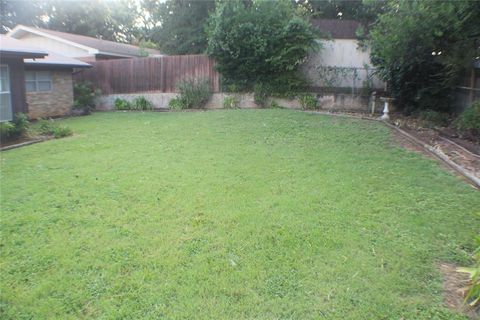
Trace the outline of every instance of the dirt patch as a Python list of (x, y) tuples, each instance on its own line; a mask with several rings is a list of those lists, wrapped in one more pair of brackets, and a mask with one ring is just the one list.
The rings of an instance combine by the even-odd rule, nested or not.
[(466, 274), (460, 273), (456, 271), (456, 266), (451, 264), (446, 263), (442, 263), (438, 266), (443, 276), (443, 286), (444, 302), (447, 307), (458, 312), (466, 314), (469, 318), (474, 319), (479, 319), (480, 315), (480, 311), (479, 308), (474, 309), (464, 304), (464, 300), (465, 288), (468, 282), (468, 277)]

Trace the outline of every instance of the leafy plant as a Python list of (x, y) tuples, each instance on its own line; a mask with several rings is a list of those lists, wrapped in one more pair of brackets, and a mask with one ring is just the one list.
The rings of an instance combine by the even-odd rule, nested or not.
[(27, 114), (21, 113), (17, 113), (12, 121), (4, 122), (0, 123), (0, 134), (1, 140), (12, 140), (20, 137), (24, 135), (27, 131), (29, 127), (29, 123)]
[(453, 123), (454, 127), (458, 129), (462, 134), (466, 135), (470, 135), (480, 137), (480, 101), (477, 101), (471, 106), (464, 110), (460, 115)]
[(432, 128), (437, 127), (446, 126), (448, 122), (448, 114), (428, 109), (429, 110), (422, 110), (416, 113), (416, 114), (418, 118), (422, 123), (425, 127)]
[(138, 96), (140, 97), (135, 98), (133, 102), (133, 105), (136, 110), (153, 110), (154, 108), (154, 106), (152, 102), (147, 99), (143, 96)]
[(12, 136), (13, 132), (15, 131), (15, 127), (13, 123), (9, 121), (5, 121), (7, 122), (1, 122), (0, 125), (0, 137), (2, 141), (4, 140), (8, 140), (13, 137)]
[[(269, 84), (274, 93), (286, 93), (283, 89), (275, 90), (288, 81), (290, 91), (299, 90), (298, 85), (304, 81), (298, 81), (300, 74), (296, 72), (307, 56), (310, 50), (319, 46), (315, 41), (316, 37), (314, 30), (309, 21), (298, 15), (291, 1), (286, 0), (278, 1), (244, 1), (236, 0), (218, 2), (215, 12), (210, 16), (208, 28), (208, 54), (215, 58), (218, 69), (222, 75), (222, 81), (227, 85), (236, 85), (243, 90), (250, 90), (257, 83)], [(280, 77), (283, 81), (277, 81)]]
[(278, 103), (274, 100), (272, 100), (271, 104), (270, 102), (270, 107), (268, 108), (273, 109), (282, 109), (283, 107)]
[(376, 23), (370, 32), (371, 57), (373, 64), (377, 67), (378, 75), (387, 82), (390, 93), (396, 100), (396, 105), (407, 112), (420, 109), (431, 109), (437, 111), (449, 111), (454, 97), (453, 92), (465, 65), (470, 65), (479, 54), (478, 44), (472, 39), (478, 38), (478, 18), (480, 14), (480, 7), (476, 1), (444, 1), (426, 0), (418, 1), (396, 0), (386, 2), (386, 12), (380, 15)]
[(254, 87), (254, 101), (258, 106), (263, 108), (267, 106), (268, 100), (268, 99), (272, 94), (268, 85), (267, 85), (260, 83), (256, 83)]
[(240, 97), (239, 99), (238, 95), (231, 95), (226, 97), (225, 96), (223, 103), (223, 108), (226, 109), (235, 109), (239, 108), (240, 104)]
[(101, 90), (93, 88), (93, 84), (87, 81), (76, 83), (74, 85), (74, 102), (73, 107), (76, 109), (81, 109), (85, 108), (89, 110), (89, 111), (94, 110), (96, 105), (95, 101), (97, 97), (101, 94)]
[(128, 101), (124, 99), (120, 98), (116, 98), (114, 103), (116, 111), (117, 110), (131, 110), (132, 108), (132, 104)]
[(477, 247), (473, 255), (475, 262), (473, 266), (469, 268), (458, 268), (457, 271), (459, 272), (468, 274), (469, 278), (469, 286), (466, 288), (467, 292), (465, 296), (465, 303), (468, 303), (471, 307), (475, 307), (480, 305), (480, 236), (476, 236), (476, 241)]
[(312, 95), (308, 94), (304, 94), (299, 97), (299, 99), (300, 103), (303, 110), (313, 110), (317, 109), (317, 99)]
[(179, 97), (175, 97), (169, 101), (169, 105), (170, 109), (175, 110), (179, 110), (183, 109), (183, 104)]
[(73, 131), (68, 127), (63, 125), (57, 125), (51, 118), (50, 120), (40, 119), (39, 122), (39, 130), (42, 135), (54, 136), (56, 138), (60, 138), (72, 135)]
[(212, 94), (210, 83), (208, 79), (190, 79), (182, 81), (178, 84), (179, 96), (178, 96), (170, 101), (169, 105), (175, 107), (171, 109), (186, 109), (201, 108), (205, 108), (206, 104), (209, 100)]

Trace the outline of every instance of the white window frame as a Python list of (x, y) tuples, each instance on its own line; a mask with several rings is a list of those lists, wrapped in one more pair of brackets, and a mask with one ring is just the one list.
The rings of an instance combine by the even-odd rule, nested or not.
[[(9, 97), (8, 102), (9, 100), (9, 106), (11, 111), (10, 113), (10, 117), (9, 119), (5, 118), (5, 119), (0, 118), (0, 122), (5, 122), (14, 120), (13, 119), (13, 112), (12, 99), (11, 90), (9, 66), (6, 64), (0, 64), (0, 67), (5, 67), (8, 81), (8, 91), (0, 91), (0, 95), (8, 95)], [(1, 102), (1, 98), (0, 100)]]
[[(53, 84), (52, 73), (51, 71), (31, 70), (26, 70), (25, 73), (33, 73), (35, 79), (31, 80), (27, 80), (27, 77), (25, 77), (25, 81), (26, 91), (27, 93), (44, 92), (51, 92), (53, 89)], [(39, 90), (39, 82), (49, 82), (50, 84), (50, 90)], [(39, 80), (37, 74), (39, 72), (48, 72), (49, 76), (49, 80)], [(33, 83), (35, 88), (35, 89), (31, 91), (27, 90), (27, 83)]]

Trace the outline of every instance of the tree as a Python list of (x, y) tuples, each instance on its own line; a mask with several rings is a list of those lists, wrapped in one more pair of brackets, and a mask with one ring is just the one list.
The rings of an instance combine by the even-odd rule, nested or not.
[(396, 0), (389, 3), (387, 12), (380, 15), (378, 21), (370, 33), (371, 56), (373, 64), (377, 66), (379, 74), (387, 83), (392, 96), (396, 99), (396, 104), (401, 108), (407, 111), (418, 109), (431, 109), (441, 111), (448, 111), (451, 106), (453, 91), (463, 68), (471, 64), (474, 58), (480, 55), (478, 49), (480, 38), (480, 7), (477, 2), (461, 1), (438, 2), (433, 0), (412, 1)]
[(132, 0), (110, 1), (99, 0), (77, 1), (52, 0), (47, 2), (45, 10), (47, 18), (44, 25), (49, 29), (94, 37), (121, 42), (132, 42), (138, 40), (139, 33), (136, 24), (136, 20), (139, 13), (136, 3)]
[(121, 42), (136, 42), (143, 38), (137, 23), (137, 19), (140, 15), (140, 10), (134, 0), (107, 1), (103, 0), (71, 1), (55, 0), (44, 1), (38, 0), (29, 1), (9, 0), (0, 0), (2, 5), (1, 9), (2, 31), (4, 33), (18, 24), (31, 25), (66, 32), (111, 40)]
[(0, 15), (1, 29), (0, 33), (6, 33), (17, 25), (22, 24), (37, 26), (44, 24), (40, 17), (45, 13), (43, 6), (43, 3), (39, 1), (32, 1), (4, 0), (0, 0)]
[(387, 0), (293, 0), (297, 6), (304, 7), (310, 11), (312, 17), (328, 19), (345, 19), (356, 20), (366, 25), (368, 25), (375, 21), (378, 15), (384, 11), (386, 6)]
[(144, 8), (148, 8), (152, 19), (159, 22), (153, 29), (150, 36), (152, 41), (156, 42), (159, 48), (164, 52), (168, 54), (197, 54), (205, 52), (207, 45), (207, 37), (205, 29), (206, 22), (210, 12), (215, 9), (215, 0), (205, 0), (201, 1), (193, 0), (168, 0), (164, 2), (157, 0), (146, 0), (143, 4)]
[(215, 12), (210, 19), (208, 30), (208, 54), (216, 59), (218, 69), (222, 75), (224, 83), (231, 84), (247, 89), (256, 83), (268, 84), (278, 89), (280, 84), (300, 83), (296, 71), (309, 52), (315, 45), (315, 36), (311, 26), (308, 22), (296, 15), (294, 8), (289, 1), (256, 1), (250, 4), (240, 1), (226, 1), (218, 5)]

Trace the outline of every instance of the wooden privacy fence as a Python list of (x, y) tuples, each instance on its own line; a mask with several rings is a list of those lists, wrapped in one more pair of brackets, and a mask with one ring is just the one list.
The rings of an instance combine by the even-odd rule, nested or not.
[(104, 94), (130, 93), (156, 91), (165, 92), (176, 92), (178, 82), (183, 80), (192, 79), (206, 79), (210, 81), (213, 92), (219, 92), (220, 84), (220, 75), (214, 68), (214, 60), (205, 55), (184, 55), (180, 56), (170, 56), (124, 59), (89, 62), (93, 67), (79, 71), (74, 74), (74, 81), (89, 81)]

